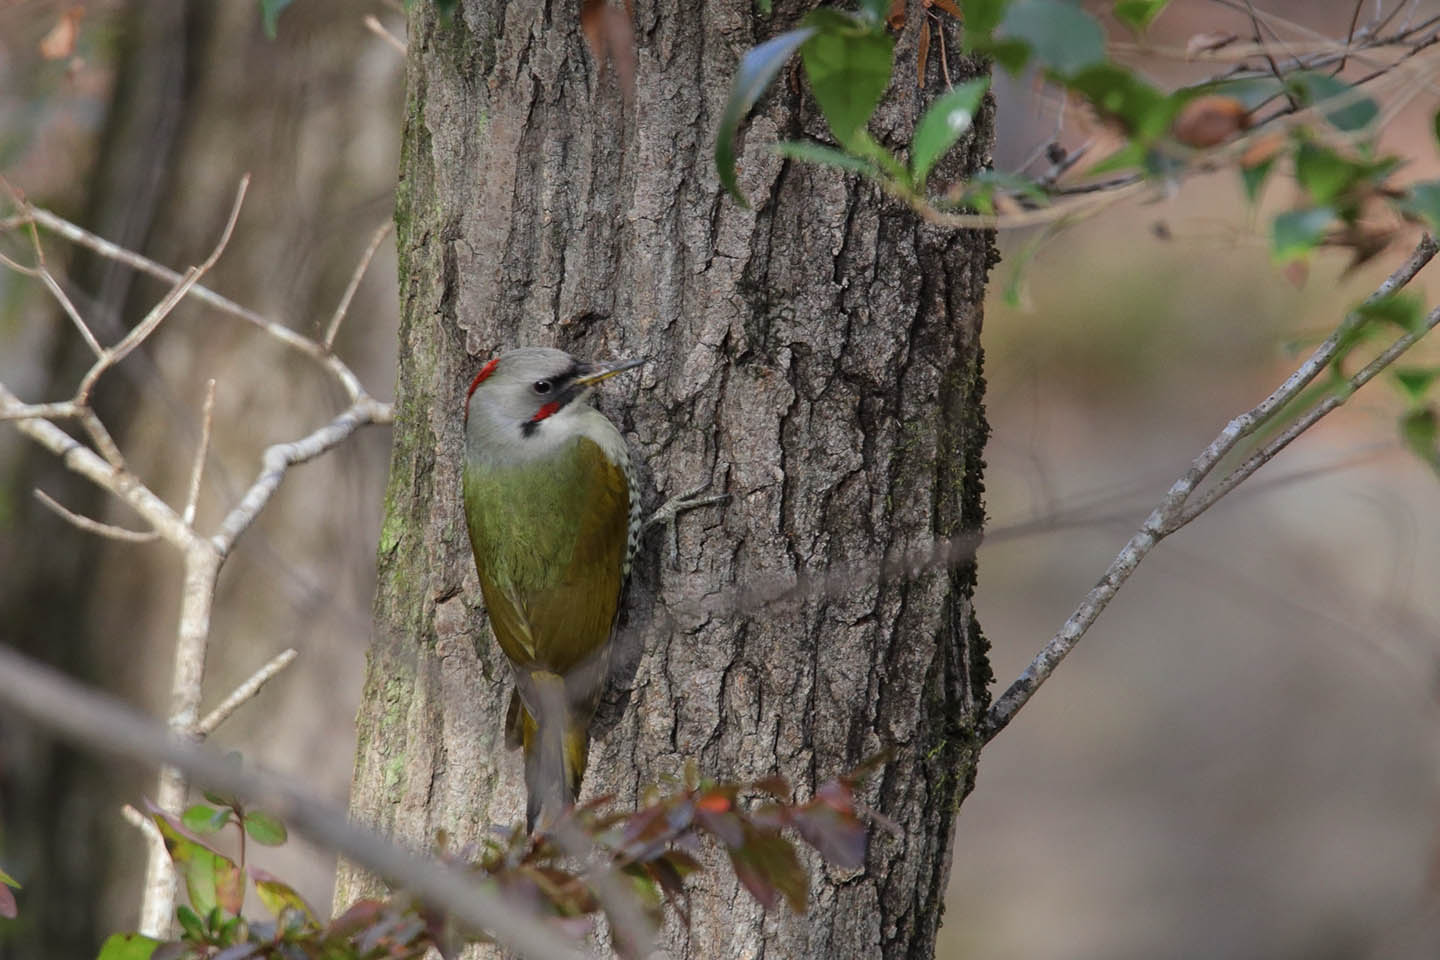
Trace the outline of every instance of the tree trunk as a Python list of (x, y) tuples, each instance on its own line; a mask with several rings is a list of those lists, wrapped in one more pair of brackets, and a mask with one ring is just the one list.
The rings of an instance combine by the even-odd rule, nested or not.
[[(402, 305), (395, 441), (379, 555), (379, 584), (352, 799), (354, 817), (424, 848), (442, 828), (460, 845), (521, 816), (521, 764), (502, 742), (510, 673), (486, 626), (460, 504), (461, 416), (465, 385), (484, 358), (519, 344), (555, 344), (587, 357), (650, 357), (639, 376), (607, 382), (600, 404), (631, 442), (646, 508), (705, 483), (731, 500), (680, 516), (677, 561), (657, 530), (645, 538), (624, 605), (611, 695), (598, 723), (583, 795), (613, 794), (624, 804), (696, 760), (702, 773), (725, 781), (781, 773), (802, 793), (884, 747), (893, 753), (864, 795), (900, 832), (874, 831), (865, 870), (844, 874), (811, 858), (811, 912), (765, 916), (722, 865), (694, 879), (691, 928), (666, 930), (671, 956), (929, 957), (940, 918), (955, 810), (972, 783), (989, 672), (984, 643), (971, 611), (972, 563), (881, 581), (878, 560), (979, 528), (982, 518), (981, 296), (994, 251), (988, 235), (938, 233), (854, 178), (783, 161), (769, 150), (775, 139), (822, 134), (813, 103), (785, 73), (751, 123), (740, 162), (752, 211), (720, 196), (711, 161), (715, 125), (742, 51), (800, 19), (805, 9), (781, 2), (767, 20), (746, 0), (640, 0), (636, 102), (624, 107), (612, 72), (601, 74), (583, 43), (573, 2), (465, 0), (446, 24), (424, 3), (411, 7), (407, 111), (397, 213)], [(883, 139), (901, 142), (943, 81), (934, 44), (925, 90), (916, 89), (915, 38), (927, 14), (910, 2), (893, 86), (874, 126)], [(989, 107), (942, 174), (973, 172), (987, 160), (993, 121)], [(373, 891), (375, 881), (343, 867), (337, 904)], [(948, 37), (950, 79), (957, 83), (981, 72)], [(791, 585), (798, 586), (770, 604), (731, 601)]]

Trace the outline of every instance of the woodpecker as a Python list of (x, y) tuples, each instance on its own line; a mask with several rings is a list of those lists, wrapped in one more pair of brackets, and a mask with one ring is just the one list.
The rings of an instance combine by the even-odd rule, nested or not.
[(589, 363), (556, 349), (521, 347), (487, 362), (470, 383), (466, 402), (463, 495), (468, 530), (485, 605), (497, 643), (512, 665), (515, 682), (506, 718), (506, 745), (523, 747), (528, 831), (550, 824), (577, 796), (587, 760), (590, 725), (606, 678), (613, 628), (641, 528), (638, 494), (625, 441), (614, 425), (587, 402), (596, 383), (644, 362)]

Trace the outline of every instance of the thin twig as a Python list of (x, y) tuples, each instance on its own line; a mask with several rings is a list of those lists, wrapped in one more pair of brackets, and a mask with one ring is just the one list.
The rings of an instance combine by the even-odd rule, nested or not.
[(229, 552), (237, 539), (254, 520), (277, 489), (289, 467), (317, 457), (345, 440), (360, 427), (368, 424), (389, 422), (392, 415), (391, 406), (363, 397), (326, 424), (299, 440), (271, 445), (263, 453), (261, 470), (240, 501), (224, 519), (211, 539), (214, 548), (223, 555)]
[(94, 520), (69, 510), (42, 490), (37, 488), (33, 492), (37, 500), (65, 520), (83, 531), (111, 539), (130, 542), (141, 543), (155, 541), (160, 535), (155, 531), (135, 531)]
[(365, 27), (378, 36), (403, 56), (407, 51), (406, 43), (392, 33), (372, 14), (368, 14), (362, 19)]
[(230, 240), (248, 188), (250, 178), (247, 173), (241, 179), (230, 214), (220, 238), (208, 257), (200, 265), (190, 268), (150, 312), (116, 344), (105, 351), (82, 379), (75, 398), (78, 403), (87, 403), (94, 385), (105, 371), (121, 361), (148, 338), (206, 272), (216, 263)]
[(339, 328), (348, 311), (350, 304), (371, 261), (381, 243), (391, 230), (393, 223), (388, 221), (375, 231), (367, 247), (355, 268), (345, 291), (328, 326), (322, 343), (326, 352), (331, 350)]
[(202, 478), (211, 436), (216, 384), (216, 380), (212, 378), (207, 381), (205, 399), (202, 410), (201, 434), (192, 468), (186, 503), (182, 516), (183, 521), (188, 525), (193, 525), (196, 513)]
[[(1306, 388), (1337, 356), (1348, 333), (1362, 320), (1352, 313), (1285, 382), (1258, 405), (1230, 421), (1174, 483), (1058, 631), (991, 707), (978, 733), (984, 743), (994, 738), (1010, 721), (1086, 633), (1133, 572), (1160, 540), (1184, 526), (1191, 498), (1209, 473), (1245, 437), (1251, 435)], [(1433, 237), (1423, 235), (1412, 255), (1364, 301), (1370, 304), (1407, 285), (1440, 251)], [(1365, 383), (1419, 339), (1419, 332), (1404, 336), (1350, 381), (1356, 386)], [(1192, 519), (1237, 485), (1242, 476), (1220, 493), (1194, 511)], [(1299, 434), (1298, 430), (1292, 436), (1276, 438), (1277, 451)], [(1440, 308), (1426, 319), (1429, 326), (1440, 321)], [(1329, 412), (1330, 407), (1317, 415), (1310, 423)], [(1261, 464), (1256, 463), (1245, 477)]]
[(425, 859), (351, 823), (344, 813), (332, 808), (298, 783), (266, 771), (235, 765), (217, 750), (176, 734), (109, 697), (97, 693), (0, 646), (0, 704), (86, 750), (115, 754), (150, 765), (178, 768), (211, 789), (235, 795), (277, 814), (298, 832), (347, 857), (432, 906), (453, 915), (465, 927), (489, 931), (506, 946), (526, 957), (582, 960), (586, 956), (529, 913), (485, 887), (465, 869)]
[(217, 706), (194, 726), (193, 733), (200, 738), (207, 737), (237, 709), (256, 696), (265, 685), (297, 658), (298, 652), (292, 647), (275, 656), (235, 689)]

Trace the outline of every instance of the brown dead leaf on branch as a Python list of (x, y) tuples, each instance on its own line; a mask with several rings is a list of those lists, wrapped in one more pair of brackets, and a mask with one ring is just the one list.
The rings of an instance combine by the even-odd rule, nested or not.
[(613, 63), (624, 100), (628, 103), (633, 101), (635, 92), (636, 52), (633, 24), (634, 13), (633, 0), (626, 0), (624, 10), (603, 0), (581, 0), (580, 21), (589, 49), (597, 64), (599, 76), (603, 78), (607, 63)]

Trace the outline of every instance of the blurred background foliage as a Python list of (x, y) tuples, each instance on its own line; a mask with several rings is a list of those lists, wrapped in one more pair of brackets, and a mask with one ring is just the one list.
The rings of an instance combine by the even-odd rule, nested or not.
[[(1436, 713), (1440, 494), (1434, 474), (1398, 443), (1394, 392), (1376, 385), (1304, 438), (1215, 511), (1159, 549), (1024, 715), (988, 748), (960, 819), (941, 957), (1421, 957), (1440, 951)], [(0, 6), (0, 171), (31, 199), (170, 266), (183, 267), (209, 248), (241, 172), (256, 177), (235, 238), (208, 283), (237, 301), (311, 333), (326, 322), (371, 231), (391, 215), (404, 61), (361, 22), (370, 13), (403, 36), (402, 12), (381, 2), (302, 0), (286, 8), (270, 41), (255, 0), (108, 0), (91, 4), (22, 0)], [(1003, 684), (1051, 634), (1165, 488), (1224, 422), (1266, 394), (1299, 360), (1293, 345), (1324, 333), (1404, 255), (1398, 248), (1348, 274), (1343, 253), (1318, 255), (1300, 285), (1271, 265), (1265, 215), (1245, 210), (1236, 176), (1199, 177), (1162, 202), (1131, 202), (1057, 234), (1005, 233), (987, 314), (990, 526), (976, 598)], [(340, 804), (348, 788), (388, 435), (374, 430), (292, 476), (222, 577), (209, 684), (217, 697), (286, 645), (300, 649), (298, 663), (218, 732), (217, 741), (308, 780)], [(127, 518), (11, 431), (0, 429), (0, 639), (162, 714), (180, 568), (163, 547), (96, 541), (39, 508), (30, 493), (38, 485), (72, 508), (123, 524)], [(0, 956), (89, 958), (106, 932), (131, 927), (143, 844), (116, 811), (151, 787), (149, 774), (79, 756), (0, 720), (0, 859), (23, 884), (20, 921), (0, 925)], [(98, 403), (138, 473), (181, 499), (206, 378), (217, 378), (216, 441), (201, 510), (218, 511), (253, 472), (257, 451), (331, 414), (339, 400), (316, 371), (226, 318), (187, 302), (154, 340), (103, 383)], [(85, 359), (84, 346), (30, 280), (0, 272), (0, 378), (29, 401), (67, 395)], [(396, 284), (389, 244), (363, 284), (338, 346), (377, 397), (392, 393)], [(134, 322), (157, 295), (157, 286), (50, 240), (46, 254), (104, 341)], [(1055, 133), (1058, 101), (1036, 82), (998, 77), (1000, 169), (1013, 169)], [(1245, 4), (1174, 0), (1149, 32), (1151, 43), (1181, 47), (1196, 32), (1249, 31)], [(1431, 90), (1389, 123), (1383, 145), (1408, 159), (1407, 180), (1438, 176)], [(333, 859), (294, 840), (261, 864), (327, 904)], [(1257, 7), (1332, 37), (1343, 35), (1353, 4), (1263, 0)], [(1183, 83), (1189, 66), (1133, 58), (1155, 83)], [(1264, 199), (1279, 208), (1292, 186), (1277, 178)], [(1420, 19), (1440, 3), (1392, 0)]]

